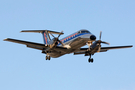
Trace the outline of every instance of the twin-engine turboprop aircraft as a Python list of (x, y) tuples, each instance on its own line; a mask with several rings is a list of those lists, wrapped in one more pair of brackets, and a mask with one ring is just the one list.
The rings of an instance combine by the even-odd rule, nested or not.
[[(24, 30), (20, 32), (29, 32), (42, 33), (44, 42), (44, 44), (32, 42), (19, 40), (9, 38), (5, 39), (4, 40), (4, 41), (8, 41), (22, 44), (25, 44), (27, 47), (36, 49), (41, 50), (42, 50), (42, 53), (46, 54), (46, 60), (50, 60), (51, 56), (52, 58), (56, 58), (66, 54), (74, 53), (74, 55), (83, 54), (86, 56), (90, 56), (90, 59), (89, 57), (88, 62), (93, 62), (93, 58), (91, 58), (91, 55), (93, 55), (98, 52), (105, 52), (111, 49), (115, 49), (128, 48), (133, 47), (132, 45), (126, 46), (121, 46), (105, 47), (101, 47), (101, 43), (110, 45), (109, 44), (108, 42), (101, 41), (101, 36), (102, 32), (100, 32), (99, 40), (96, 40), (96, 36), (92, 34), (92, 33), (87, 30), (80, 30), (62, 39), (59, 39), (60, 35), (65, 34), (62, 32), (58, 32), (47, 30)], [(87, 45), (90, 47), (86, 48), (80, 48), (85, 45)], [(58, 34), (58, 37), (56, 37), (52, 34)], [(53, 39), (50, 38), (50, 34), (53, 38)]]

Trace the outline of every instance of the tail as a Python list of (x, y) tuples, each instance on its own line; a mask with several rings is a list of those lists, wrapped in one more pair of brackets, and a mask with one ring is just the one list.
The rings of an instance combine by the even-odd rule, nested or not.
[(42, 33), (43, 35), (44, 44), (48, 44), (50, 40), (49, 34), (45, 31)]
[(44, 44), (49, 44), (50, 39), (51, 41), (49, 34), (49, 33), (56, 34), (65, 34), (63, 33), (49, 30), (24, 30), (20, 32), (29, 32), (42, 33), (44, 42)]

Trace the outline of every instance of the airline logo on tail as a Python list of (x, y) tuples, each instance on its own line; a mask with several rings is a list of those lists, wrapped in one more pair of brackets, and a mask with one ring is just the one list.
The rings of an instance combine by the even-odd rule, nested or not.
[(48, 44), (48, 40), (49, 42), (47, 34), (44, 32), (43, 31), (43, 35), (44, 43), (47, 44)]

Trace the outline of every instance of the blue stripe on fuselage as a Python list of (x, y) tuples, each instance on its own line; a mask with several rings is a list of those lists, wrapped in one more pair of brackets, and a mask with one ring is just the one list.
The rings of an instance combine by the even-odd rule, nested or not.
[[(83, 35), (90, 34), (90, 33), (81, 33), (76, 35), (72, 34), (75, 36), (71, 37), (70, 36), (73, 36), (71, 35), (63, 39), (59, 40), (62, 41), (63, 43), (65, 43), (73, 39)], [(58, 46), (61, 45), (61, 43), (58, 44)], [(62, 40), (64, 40), (63, 42)], [(69, 38), (68, 37), (69, 37)], [(66, 38), (67, 38), (67, 39)], [(66, 39), (66, 40), (65, 40)]]

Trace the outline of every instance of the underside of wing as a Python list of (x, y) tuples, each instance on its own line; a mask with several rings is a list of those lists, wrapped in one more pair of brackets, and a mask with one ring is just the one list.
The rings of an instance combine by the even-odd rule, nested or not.
[(117, 49), (130, 48), (134, 46), (130, 45), (128, 46), (119, 46), (107, 47), (101, 47), (101, 50), (108, 50)]
[(63, 47), (55, 46), (57, 47), (53, 48), (53, 50), (62, 52), (63, 53), (68, 53), (69, 50), (67, 48)]
[(48, 47), (43, 44), (32, 42), (20, 40), (8, 38), (6, 39), (4, 39), (4, 41), (8, 41), (12, 42), (26, 45), (28, 47), (36, 49), (43, 50)]
[(63, 47), (56, 46), (55, 48), (50, 49), (49, 46), (45, 46), (45, 44), (43, 44), (32, 42), (20, 40), (8, 38), (6, 39), (4, 39), (4, 41), (8, 41), (16, 43), (23, 44), (30, 48), (41, 50), (45, 50), (48, 49), (52, 51), (56, 51), (67, 52), (68, 49)]
[[(119, 46), (105, 47), (101, 47), (100, 52), (105, 52), (109, 50), (117, 49), (130, 48), (134, 46), (130, 45), (127, 45), (129, 46)], [(90, 48), (82, 48), (78, 49), (75, 53), (74, 51), (74, 55), (82, 54), (91, 53), (92, 55), (91, 51), (92, 53), (92, 50), (87, 50)], [(97, 50), (98, 52), (98, 49)], [(96, 52), (95, 51), (95, 53), (96, 53)]]

